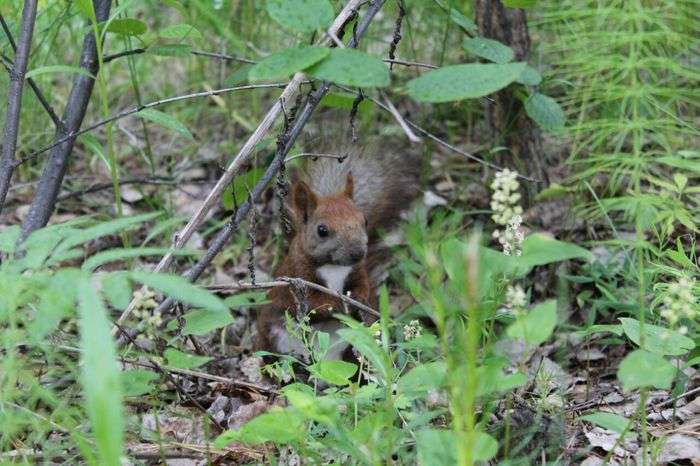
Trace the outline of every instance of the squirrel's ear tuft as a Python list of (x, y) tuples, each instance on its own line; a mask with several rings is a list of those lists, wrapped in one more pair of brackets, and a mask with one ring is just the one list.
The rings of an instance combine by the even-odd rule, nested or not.
[(354, 183), (352, 173), (348, 173), (344, 190), (344, 195), (350, 199), (353, 199)]
[(293, 205), (305, 224), (308, 220), (309, 213), (315, 209), (317, 204), (317, 198), (306, 183), (302, 181), (300, 181), (295, 184), (293, 194)]

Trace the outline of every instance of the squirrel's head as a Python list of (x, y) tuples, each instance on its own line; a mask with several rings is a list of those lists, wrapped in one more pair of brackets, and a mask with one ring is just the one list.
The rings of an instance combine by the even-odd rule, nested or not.
[(293, 191), (293, 204), (295, 213), (297, 237), (305, 254), (313, 260), (316, 264), (353, 265), (361, 261), (366, 256), (368, 240), (365, 217), (355, 205), (353, 201), (353, 180), (352, 175), (348, 174), (344, 189), (329, 196), (317, 196), (304, 181), (298, 181), (295, 185)]

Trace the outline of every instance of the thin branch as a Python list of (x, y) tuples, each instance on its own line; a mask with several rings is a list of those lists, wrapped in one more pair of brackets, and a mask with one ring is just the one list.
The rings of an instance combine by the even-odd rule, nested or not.
[(338, 299), (360, 310), (377, 317), (380, 317), (380, 313), (376, 310), (350, 297), (313, 282), (298, 278), (290, 277), (277, 277), (276, 281), (254, 283), (237, 283), (229, 285), (217, 285), (206, 288), (215, 292), (227, 292), (243, 290), (269, 289), (280, 287), (288, 287), (296, 283), (318, 291)]
[[(146, 177), (141, 177), (119, 180), (118, 184), (121, 186), (136, 184), (165, 185), (171, 185), (176, 184), (176, 180), (170, 177), (158, 176), (150, 176)], [(63, 194), (57, 197), (57, 202), (77, 197), (107, 189), (111, 189), (114, 187), (114, 183), (110, 182), (105, 182), (107, 183), (95, 184), (83, 189)]]
[[(500, 171), (504, 169), (504, 168), (483, 159), (452, 145), (430, 132), (410, 120), (404, 118), (404, 120), (408, 126), (430, 139), (446, 148), (463, 156), (469, 159), (496, 170)], [(392, 114), (393, 115), (389, 107), (378, 100), (369, 96), (365, 96), (365, 97), (384, 110)], [(517, 174), (517, 177), (523, 180), (537, 183), (541, 183), (542, 181), (531, 177), (520, 174)], [(347, 92), (353, 92), (353, 90), (345, 86), (336, 84), (335, 86)]]
[[(221, 60), (238, 62), (248, 64), (255, 64), (256, 62), (249, 59), (218, 53), (203, 51), (191, 50), (191, 55), (213, 58)], [(103, 60), (104, 63), (108, 63), (119, 58), (147, 53), (148, 49), (146, 48), (136, 48), (138, 49), (127, 50), (105, 56)]]
[[(56, 128), (61, 127), (62, 123), (60, 119), (32, 78), (27, 78), (27, 81), (37, 98), (52, 120)], [(16, 54), (17, 48), (13, 36), (3, 16), (0, 13), (0, 24), (8, 40), (12, 49)], [(2, 55), (3, 64), (10, 73), (10, 67), (13, 66), (11, 61), (7, 56)]]
[[(46, 225), (53, 211), (75, 142), (75, 136), (65, 140), (65, 136), (76, 133), (81, 127), (93, 90), (95, 79), (99, 71), (99, 63), (97, 55), (97, 43), (93, 32), (88, 32), (83, 41), (83, 46), (80, 57), (80, 68), (88, 72), (88, 75), (79, 74), (74, 77), (72, 87), (63, 114), (64, 126), (58, 128), (53, 140), (64, 141), (53, 147), (46, 163), (30, 208), (21, 228), (20, 242), (24, 240), (31, 232)], [(95, 18), (99, 23), (108, 19), (111, 6), (111, 0), (93, 0)]]
[(382, 97), (385, 103), (388, 110), (394, 118), (397, 121), (409, 140), (414, 143), (419, 143), (423, 141), (418, 137), (415, 134), (400, 113), (388, 98), (384, 92), (380, 91), (379, 95)]
[(330, 158), (338, 160), (340, 162), (344, 161), (348, 156), (346, 155), (329, 154), (323, 153), (300, 153), (289, 157), (285, 159), (284, 163), (287, 163), (293, 160), (304, 157), (319, 158)]
[[(14, 160), (19, 128), (23, 88), (30, 50), (37, 10), (37, 0), (25, 0), (21, 23), (21, 30), (13, 66), (10, 72), (10, 82), (8, 90), (8, 100), (2, 144), (0, 148), (0, 212), (1, 212), (8, 192), (11, 179), (14, 169)], [(7, 28), (4, 20), (2, 20), (3, 28)]]
[(218, 95), (236, 91), (245, 90), (267, 88), (281, 88), (289, 83), (272, 83), (270, 84), (257, 84), (232, 87), (200, 92), (158, 100), (153, 102), (123, 110), (114, 115), (93, 124), (87, 127), (68, 134), (49, 145), (37, 150), (18, 160), (15, 165), (20, 165), (57, 146), (67, 141), (105, 125), (132, 115), (146, 109), (153, 108), (174, 102)]
[[(280, 138), (277, 152), (265, 173), (254, 187), (248, 200), (240, 206), (233, 218), (217, 233), (209, 248), (193, 267), (185, 273), (185, 278), (193, 282), (198, 279), (204, 271), (229, 241), (249, 212), (253, 203), (259, 200), (268, 183), (273, 179), (283, 164), (286, 156), (291, 149), (316, 107), (332, 86), (327, 82), (323, 82), (318, 89), (310, 95), (302, 111), (298, 113), (293, 125)], [(381, 8), (386, 0), (372, 0), (353, 37), (348, 44), (348, 48), (354, 48), (358, 45), (358, 41), (364, 34), (375, 15)], [(166, 313), (175, 302), (171, 297), (162, 302), (154, 312)], [(120, 318), (119, 323), (125, 319), (131, 307), (130, 305)], [(347, 10), (357, 2), (350, 0), (343, 11)], [(331, 29), (336, 31), (343, 25), (339, 24), (337, 29)], [(348, 14), (347, 19), (355, 15)], [(354, 13), (353, 9), (347, 13)]]
[(396, 59), (383, 59), (384, 62), (394, 64), (410, 67), (419, 67), (431, 69), (435, 69), (439, 68), (438, 66), (426, 63), (412, 61), (408, 61)]

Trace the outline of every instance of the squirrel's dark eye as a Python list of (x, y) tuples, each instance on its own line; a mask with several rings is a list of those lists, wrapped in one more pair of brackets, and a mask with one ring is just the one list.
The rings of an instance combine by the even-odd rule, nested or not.
[(323, 238), (328, 237), (329, 233), (329, 230), (327, 226), (323, 224), (322, 224), (317, 227), (317, 232), (319, 236), (319, 237)]

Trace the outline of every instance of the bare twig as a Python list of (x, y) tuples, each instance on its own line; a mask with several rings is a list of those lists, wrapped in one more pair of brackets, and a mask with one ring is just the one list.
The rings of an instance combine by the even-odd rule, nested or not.
[(252, 283), (238, 283), (227, 285), (217, 285), (206, 288), (215, 292), (228, 292), (244, 290), (268, 289), (280, 287), (288, 287), (296, 283), (318, 291), (338, 299), (360, 310), (377, 317), (380, 317), (380, 313), (376, 310), (350, 297), (313, 282), (298, 278), (288, 277), (278, 277), (275, 281)]
[[(90, 74), (77, 74), (73, 81), (73, 85), (63, 115), (64, 126), (58, 128), (53, 140), (62, 142), (53, 147), (45, 166), (29, 211), (23, 223), (20, 240), (22, 240), (35, 230), (45, 226), (54, 210), (56, 201), (68, 164), (76, 137), (65, 137), (78, 131), (82, 124), (93, 89), (95, 81), (99, 68), (96, 39), (92, 31), (85, 36), (81, 53), (79, 66)], [(96, 18), (98, 22), (104, 21), (108, 18), (112, 0), (93, 0)]]
[(284, 87), (288, 83), (272, 83), (268, 84), (255, 84), (225, 88), (208, 91), (204, 91), (185, 95), (172, 97), (129, 108), (80, 130), (77, 130), (55, 141), (51, 144), (35, 151), (17, 161), (15, 165), (20, 165), (57, 146), (67, 141), (105, 125), (137, 113), (143, 110), (157, 107), (175, 102), (205, 97), (214, 96), (236, 91), (255, 89), (280, 88)]
[(383, 98), (385, 104), (388, 110), (394, 118), (397, 121), (409, 140), (414, 143), (418, 143), (423, 141), (418, 137), (417, 137), (400, 113), (388, 98), (386, 94), (380, 91), (379, 95)]
[[(306, 123), (324, 95), (329, 91), (331, 84), (324, 81), (319, 88), (310, 95), (304, 108), (298, 115), (293, 125), (280, 139), (276, 155), (264, 174), (253, 189), (248, 201), (239, 207), (234, 217), (219, 231), (206, 252), (198, 261), (184, 276), (190, 281), (196, 281), (203, 272), (228, 242), (250, 210), (252, 203), (257, 201), (268, 184), (280, 169), (284, 162), (284, 158), (291, 149)], [(386, 0), (372, 0), (365, 15), (358, 26), (356, 36), (350, 40), (347, 46), (354, 49), (357, 45), (357, 41), (364, 33), (374, 17)], [(170, 309), (174, 302), (173, 298), (167, 298), (154, 312), (164, 314)], [(120, 319), (125, 318), (129, 309), (128, 307)], [(346, 9), (355, 2), (351, 1), (346, 5)]]
[[(156, 176), (150, 176), (146, 177), (138, 177), (119, 180), (118, 184), (122, 186), (134, 184), (165, 185), (171, 185), (176, 183), (175, 179), (170, 177)], [(111, 189), (114, 187), (114, 183), (110, 182), (95, 184), (83, 189), (76, 191), (63, 194), (57, 197), (57, 202), (66, 200), (71, 198), (80, 197), (86, 194), (97, 192), (102, 190)]]
[(340, 162), (344, 161), (347, 157), (347, 155), (343, 155), (322, 153), (300, 153), (289, 157), (284, 160), (284, 163), (287, 163), (295, 159), (300, 158), (307, 157), (314, 158), (330, 158), (338, 160)]
[[(62, 122), (42, 92), (38, 87), (32, 78), (27, 78), (27, 82), (32, 89), (37, 98), (48, 114), (57, 128), (62, 126)], [(12, 49), (16, 53), (17, 49), (16, 44), (9, 28), (3, 16), (0, 14), (0, 24), (9, 42)], [(11, 72), (12, 63), (7, 56), (2, 55), (2, 61), (8, 72)]]
[[(255, 64), (256, 62), (249, 59), (218, 53), (203, 51), (192, 50), (190, 53), (196, 56), (200, 56), (218, 59), (220, 60), (231, 61), (249, 64)], [(147, 52), (148, 48), (136, 48), (138, 49), (125, 50), (120, 52), (105, 56), (103, 60), (104, 63), (108, 63), (114, 60), (125, 57), (130, 56), (143, 54)]]
[[(463, 156), (469, 159), (491, 168), (500, 171), (504, 169), (504, 168), (483, 159), (452, 145), (430, 132), (410, 120), (404, 118), (405, 123), (413, 129), (421, 134), (446, 148)], [(388, 106), (376, 99), (369, 96), (364, 96), (369, 100), (384, 110), (393, 114)], [(537, 183), (541, 183), (542, 181), (531, 177), (520, 174), (517, 174), (517, 177), (524, 180)], [(345, 86), (335, 84), (337, 87), (347, 92), (353, 92), (353, 90)]]
[(435, 69), (439, 68), (438, 66), (426, 63), (411, 61), (402, 60), (396, 59), (383, 59), (383, 61), (387, 63), (394, 64), (411, 67), (411, 66), (431, 69)]
[[(10, 75), (10, 82), (8, 90), (8, 100), (2, 144), (0, 148), (0, 212), (1, 212), (8, 192), (11, 179), (14, 169), (14, 160), (19, 127), (23, 88), (35, 22), (37, 7), (37, 0), (25, 0), (21, 23), (21, 31), (14, 61)], [(7, 27), (3, 20), (3, 28)]]

